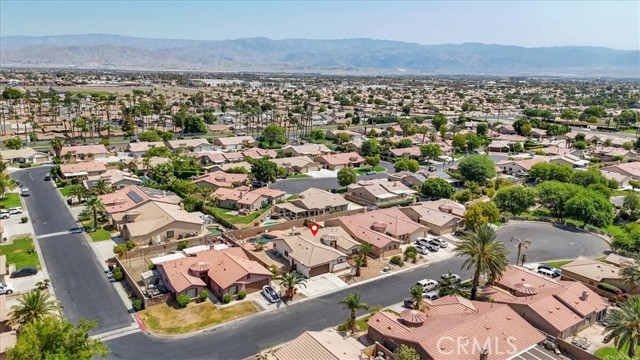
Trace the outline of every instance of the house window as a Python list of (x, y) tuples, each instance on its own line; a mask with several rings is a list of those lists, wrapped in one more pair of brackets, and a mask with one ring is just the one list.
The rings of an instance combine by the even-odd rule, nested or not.
[(173, 238), (175, 236), (174, 231), (167, 231), (166, 236), (168, 238)]
[(237, 293), (237, 285), (233, 285), (229, 287), (228, 292), (229, 294), (234, 295)]
[(186, 291), (186, 295), (190, 297), (188, 298), (195, 298), (196, 296), (196, 290), (195, 288), (191, 288)]

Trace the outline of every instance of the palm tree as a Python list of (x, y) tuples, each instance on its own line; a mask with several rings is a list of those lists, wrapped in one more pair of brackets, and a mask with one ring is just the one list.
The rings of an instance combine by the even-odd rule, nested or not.
[(103, 179), (99, 180), (94, 184), (93, 189), (96, 194), (101, 195), (113, 192), (113, 190), (111, 186)]
[(508, 253), (503, 242), (496, 241), (496, 232), (487, 224), (482, 224), (472, 233), (465, 239), (461, 241), (458, 247), (454, 250), (457, 256), (468, 258), (463, 263), (462, 268), (470, 269), (475, 268), (472, 284), (470, 300), (475, 300), (481, 274), (491, 281), (501, 277), (508, 263), (507, 257)]
[[(510, 241), (512, 242), (516, 241), (518, 243), (517, 247), (518, 251), (516, 259), (516, 266), (521, 258), (521, 252), (522, 248), (526, 249), (530, 248), (529, 247), (532, 243), (530, 240), (526, 239), (521, 239), (514, 237), (512, 237)], [(523, 263), (524, 265), (524, 260)]]
[(637, 254), (634, 260), (634, 264), (628, 265), (622, 268), (620, 271), (623, 281), (625, 285), (629, 290), (633, 290), (640, 289), (640, 254)]
[(347, 322), (348, 327), (351, 332), (354, 332), (356, 327), (356, 315), (357, 311), (361, 309), (365, 310), (370, 307), (365, 303), (360, 302), (360, 293), (351, 293), (344, 298), (339, 301), (339, 304), (344, 305), (344, 309), (350, 311), (350, 316)]
[(622, 349), (628, 345), (628, 354), (631, 359), (636, 359), (637, 348), (640, 341), (640, 297), (634, 297), (621, 304), (619, 308), (612, 308), (607, 315), (606, 320), (608, 324), (605, 328), (603, 334), (605, 334), (604, 343), (609, 343), (612, 339), (618, 350)]
[(87, 208), (93, 212), (94, 223), (94, 227), (98, 229), (98, 221), (97, 219), (99, 211), (101, 214), (105, 211), (105, 207), (102, 201), (99, 197), (94, 195), (94, 196), (89, 197), (86, 204)]
[(363, 242), (360, 247), (360, 252), (362, 255), (364, 260), (362, 264), (363, 268), (368, 266), (368, 255), (373, 249), (373, 245), (369, 243), (365, 242)]
[(426, 305), (424, 301), (423, 290), (424, 292), (423, 287), (419, 286), (420, 285), (415, 285), (409, 289), (410, 294), (413, 301), (413, 308), (419, 311), (423, 311), (427, 309)]
[(58, 316), (60, 315), (55, 313), (60, 311), (59, 301), (51, 298), (51, 296), (48, 292), (37, 289), (26, 293), (18, 299), (19, 304), (11, 307), (11, 312), (8, 314), (11, 324), (28, 323), (34, 321), (43, 319), (52, 316)]
[(62, 148), (64, 147), (64, 143), (62, 139), (58, 138), (55, 138), (51, 140), (51, 146), (55, 154), (56, 158), (60, 159)]
[(279, 285), (285, 287), (286, 291), (285, 295), (289, 298), (293, 298), (296, 287), (301, 286), (306, 287), (306, 281), (305, 277), (294, 270), (288, 273), (282, 273), (273, 279), (279, 281)]
[(361, 276), (361, 268), (363, 265), (365, 261), (365, 256), (361, 254), (360, 255), (356, 255), (353, 259), (354, 260), (355, 272), (355, 276), (357, 277)]
[(457, 280), (452, 276), (452, 272), (448, 270), (448, 276), (442, 279), (438, 293), (438, 296), (442, 297), (450, 295), (456, 295), (466, 297), (469, 295), (464, 290), (460, 288)]
[(73, 198), (74, 197), (78, 198), (78, 202), (82, 202), (82, 200), (86, 194), (87, 193), (86, 189), (83, 186), (79, 185), (73, 185), (73, 186), (69, 188), (68, 193), (69, 197)]

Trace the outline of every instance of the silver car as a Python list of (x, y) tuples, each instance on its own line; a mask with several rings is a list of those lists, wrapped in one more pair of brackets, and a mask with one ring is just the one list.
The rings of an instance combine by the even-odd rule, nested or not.
[(14, 290), (14, 286), (10, 284), (6, 284), (0, 283), (0, 295), (5, 294), (7, 294), (8, 295), (13, 293), (15, 289)]

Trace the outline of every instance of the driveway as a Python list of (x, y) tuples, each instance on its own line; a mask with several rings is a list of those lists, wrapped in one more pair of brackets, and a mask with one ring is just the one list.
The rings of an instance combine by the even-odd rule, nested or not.
[(313, 277), (307, 280), (306, 287), (301, 287), (298, 291), (308, 297), (315, 297), (328, 292), (343, 288), (349, 286), (336, 275), (332, 273), (328, 273)]
[(529, 261), (554, 260), (572, 259), (578, 256), (596, 257), (604, 255), (604, 251), (609, 248), (608, 244), (601, 238), (597, 236), (580, 230), (562, 226), (555, 226), (549, 223), (535, 222), (531, 222), (511, 221), (497, 230), (497, 238), (505, 242), (507, 247), (511, 252), (509, 259), (512, 263), (516, 263), (517, 249), (517, 242), (510, 242), (511, 238), (527, 239), (531, 240), (532, 244), (528, 249), (523, 249), (521, 254), (527, 254)]
[(39, 168), (18, 171), (11, 174), (12, 178), (23, 183), (31, 192), (31, 196), (23, 198), (29, 212), (36, 235), (41, 236), (38, 241), (56, 296), (62, 302), (64, 315), (69, 320), (76, 322), (83, 318), (98, 320), (98, 328), (91, 332), (95, 334), (129, 326), (133, 318), (127, 313), (127, 309), (113, 286), (104, 275), (103, 270), (84, 234), (69, 234), (65, 232), (78, 225), (62, 199), (50, 182), (43, 181), (44, 176), (49, 170), (48, 166)]

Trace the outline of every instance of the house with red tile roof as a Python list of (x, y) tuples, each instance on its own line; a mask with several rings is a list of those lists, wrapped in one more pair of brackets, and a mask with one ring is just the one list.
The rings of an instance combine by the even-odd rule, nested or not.
[(339, 153), (319, 156), (314, 159), (319, 164), (324, 168), (335, 171), (339, 170), (343, 168), (357, 168), (363, 166), (365, 163), (365, 159), (357, 153), (353, 152), (349, 152), (347, 153)]
[(234, 189), (218, 188), (211, 196), (219, 200), (219, 207), (235, 210), (256, 211), (260, 209), (265, 203), (270, 204), (274, 204), (278, 201), (284, 198), (285, 194), (283, 191), (271, 189), (265, 187), (252, 190), (248, 187), (242, 186)]
[(249, 175), (243, 174), (227, 173), (223, 171), (215, 171), (196, 177), (193, 181), (197, 186), (201, 187), (205, 187), (214, 190), (220, 188), (232, 188), (245, 185), (247, 184), (249, 179)]
[(601, 320), (606, 314), (608, 304), (596, 293), (583, 284), (577, 281), (559, 281), (522, 267), (508, 265), (501, 279), (493, 285), (482, 288), (480, 292), (481, 296), (491, 299), (495, 302), (508, 305), (525, 320), (538, 329), (550, 335), (564, 339), (590, 326), (595, 322)]
[(112, 223), (117, 229), (122, 224), (127, 223), (124, 219), (125, 215), (130, 211), (135, 210), (139, 207), (151, 201), (177, 205), (183, 200), (178, 195), (170, 191), (159, 190), (153, 189), (138, 185), (131, 185), (108, 194), (98, 195), (105, 207), (105, 211), (112, 221)]
[[(378, 342), (388, 349), (393, 349), (402, 344), (409, 346), (417, 350), (421, 359), (454, 360), (476, 360), (485, 358), (493, 360), (506, 360), (516, 358), (518, 354), (524, 353), (545, 339), (544, 335), (526, 321), (507, 305), (476, 301), (472, 301), (456, 295), (451, 295), (431, 301), (427, 300), (428, 308), (424, 313), (414, 310), (406, 310), (399, 316), (391, 312), (383, 311), (376, 313), (367, 321), (369, 326), (367, 335), (370, 340)], [(480, 355), (484, 350), (488, 353), (486, 358)]]
[(89, 176), (94, 176), (104, 174), (107, 170), (106, 166), (103, 162), (97, 161), (86, 161), (82, 162), (65, 164), (60, 164), (60, 171), (62, 175), (65, 179), (76, 178), (85, 178)]
[(400, 181), (389, 181), (385, 179), (371, 179), (369, 180), (361, 180), (354, 184), (348, 185), (345, 197), (346, 199), (357, 203), (361, 205), (373, 205), (377, 206), (394, 204), (398, 203), (409, 202), (413, 199), (418, 192), (409, 188)]
[(70, 153), (72, 157), (77, 160), (94, 159), (107, 159), (109, 152), (104, 145), (100, 144), (99, 145), (93, 144), (95, 145), (87, 145), (65, 146), (62, 149), (60, 154), (63, 159), (66, 153)]
[(241, 247), (233, 247), (221, 250), (208, 250), (197, 252), (186, 257), (157, 264), (157, 268), (165, 285), (176, 297), (185, 294), (192, 298), (197, 297), (203, 289), (207, 289), (220, 298), (226, 294), (236, 295), (241, 291), (248, 293), (259, 291), (266, 285), (270, 284), (272, 273), (257, 262), (250, 259)]

